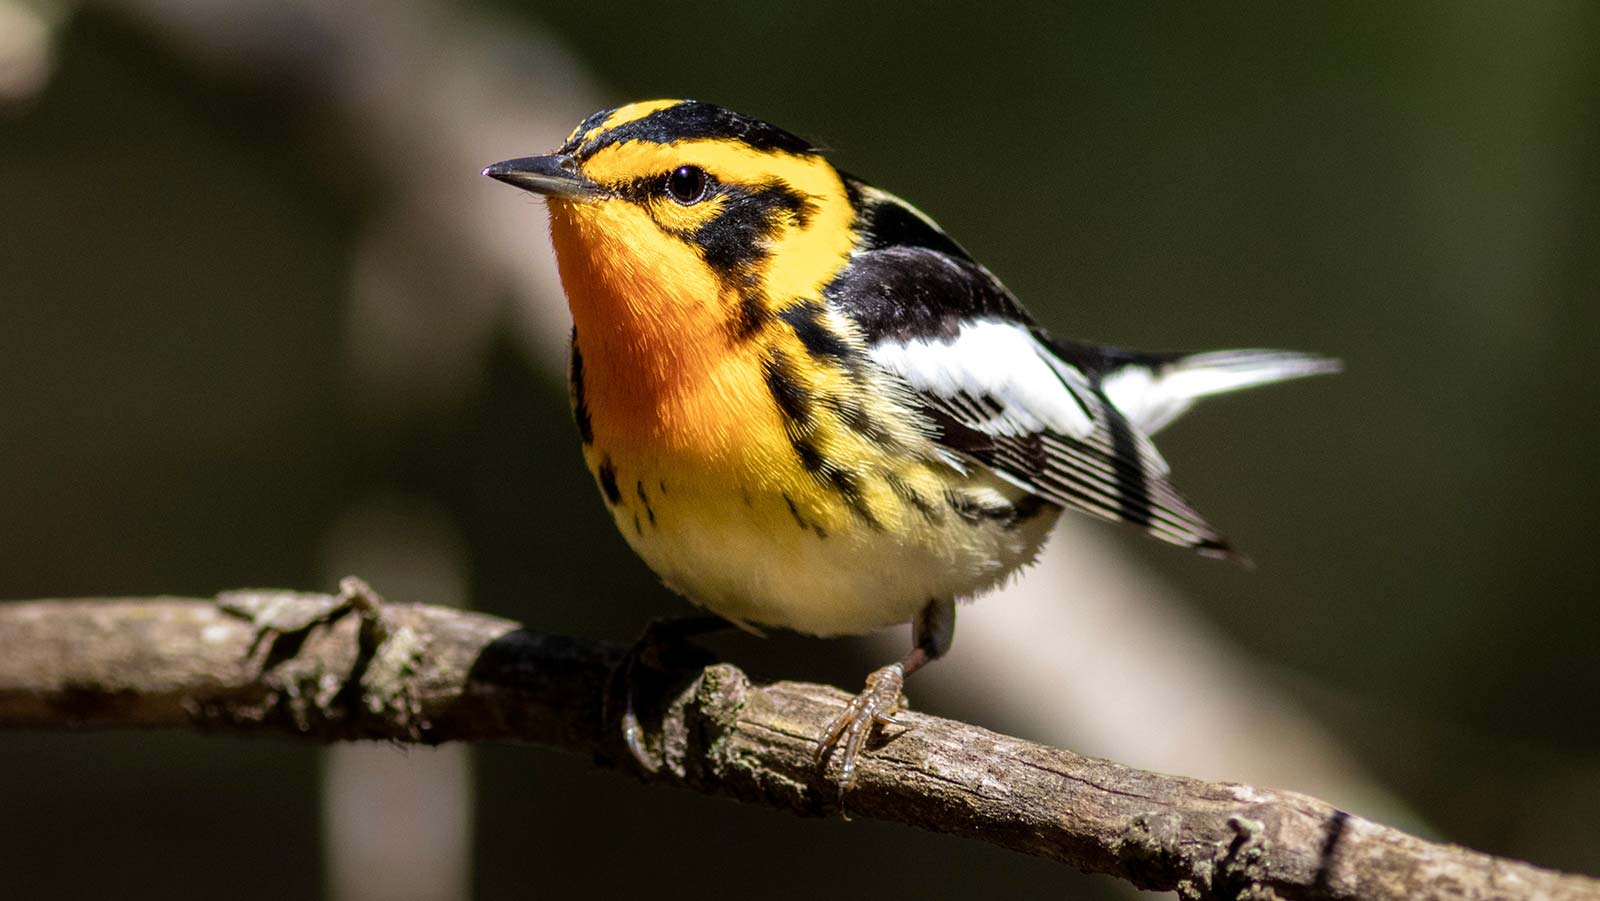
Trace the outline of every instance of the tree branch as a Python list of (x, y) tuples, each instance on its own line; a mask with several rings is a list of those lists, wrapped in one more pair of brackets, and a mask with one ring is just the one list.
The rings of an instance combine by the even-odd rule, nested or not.
[[(712, 665), (661, 691), (648, 739), (666, 761), (659, 773), (643, 774), (621, 750), (619, 728), (605, 701), (622, 648), (606, 643), (531, 633), (506, 620), (449, 608), (389, 604), (377, 613), (341, 617), (332, 596), (237, 591), (212, 600), (169, 598), (28, 601), (0, 604), (0, 729), (174, 727), (295, 734), (318, 740), (381, 739), (406, 742), (523, 741), (579, 752), (657, 781), (812, 815), (838, 812), (834, 788), (812, 761), (816, 738), (847, 697), (832, 687), (790, 682), (756, 685), (732, 665)], [(905, 728), (891, 728), (860, 761), (858, 786), (847, 796), (850, 812), (972, 838), (1126, 879), (1142, 889), (1175, 890), (1187, 898), (1329, 899), (1506, 898), (1600, 899), (1600, 881), (1421, 839), (1356, 817), (1305, 795), (1151, 773), (1015, 739), (954, 721), (907, 712)], [(310, 627), (296, 633), (260, 632), (256, 623)]]

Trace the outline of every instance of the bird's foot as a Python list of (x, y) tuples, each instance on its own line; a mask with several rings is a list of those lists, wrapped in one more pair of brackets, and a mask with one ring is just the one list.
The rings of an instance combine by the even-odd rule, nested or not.
[[(728, 627), (727, 621), (715, 616), (691, 616), (653, 620), (626, 653), (614, 671), (612, 690), (607, 693), (609, 699), (621, 693), (623, 707), (620, 719), (622, 738), (629, 753), (644, 771), (654, 774), (660, 770), (664, 762), (661, 754), (648, 748), (647, 732), (640, 714), (642, 697), (660, 697), (664, 692), (657, 690), (641, 691), (647, 681), (660, 682), (675, 675), (696, 672), (715, 660), (708, 652), (687, 643), (688, 637)], [(659, 711), (648, 709), (647, 713), (659, 719)]]
[(842, 757), (837, 781), (841, 814), (848, 818), (844, 811), (844, 795), (855, 784), (857, 756), (876, 725), (900, 725), (896, 715), (906, 704), (902, 693), (906, 672), (902, 663), (894, 663), (873, 672), (867, 677), (864, 690), (850, 701), (844, 710), (829, 725), (819, 742), (816, 758), (819, 766), (823, 766), (830, 752), (842, 746)]

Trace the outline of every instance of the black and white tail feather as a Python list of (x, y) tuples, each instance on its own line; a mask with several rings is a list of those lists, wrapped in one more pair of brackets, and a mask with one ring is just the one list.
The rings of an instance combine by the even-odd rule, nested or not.
[(1107, 400), (1146, 435), (1152, 435), (1189, 410), (1200, 398), (1313, 375), (1336, 373), (1342, 369), (1340, 361), (1321, 356), (1280, 350), (1243, 349), (1173, 354), (1138, 354), (1114, 348), (1098, 348), (1053, 340), (1050, 347), (1069, 361), (1086, 350), (1105, 361), (1101, 368), (1088, 370)]
[(1101, 402), (1109, 407), (1107, 428), (1113, 437), (1123, 428), (1135, 435), (1122, 452), (1113, 444), (1113, 465), (1124, 470), (1118, 481), (1118, 506), (1112, 519), (1143, 526), (1152, 536), (1208, 554), (1246, 561), (1172, 487), (1169, 468), (1147, 437), (1165, 427), (1205, 397), (1308, 376), (1338, 372), (1342, 366), (1337, 360), (1315, 355), (1278, 350), (1244, 349), (1191, 353), (1145, 354), (1052, 341), (1048, 346), (1069, 368), (1084, 364), (1067, 362), (1075, 356), (1083, 360), (1083, 350), (1091, 350), (1102, 364), (1084, 369)]
[(1155, 538), (1213, 556), (1244, 559), (1172, 486), (1168, 465), (1148, 438), (1206, 396), (1340, 370), (1337, 359), (1277, 350), (1231, 350), (1189, 354), (1143, 353), (1050, 338), (1032, 319), (1003, 285), (918, 211), (888, 193), (858, 184), (863, 242), (845, 276), (828, 288), (828, 300), (861, 328), (871, 360), (897, 380), (929, 420), (934, 437), (956, 465), (980, 464), (1022, 489), (1051, 502), (1105, 519), (1137, 525)]

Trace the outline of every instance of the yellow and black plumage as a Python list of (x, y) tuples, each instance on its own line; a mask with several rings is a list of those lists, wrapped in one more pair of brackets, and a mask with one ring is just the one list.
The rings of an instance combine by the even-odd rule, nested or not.
[(1148, 436), (1205, 395), (1337, 369), (1330, 359), (1278, 351), (1146, 354), (1055, 339), (1038, 326), (1000, 282), (915, 207), (838, 170), (806, 141), (764, 122), (695, 101), (651, 101), (599, 112), (585, 120), (555, 153), (497, 163), (484, 174), (548, 197), (552, 238), (573, 318), (570, 390), (586, 461), (624, 537), (668, 586), (733, 623), (837, 636), (910, 621), (915, 645), (904, 659), (869, 676), (868, 687), (823, 737), (822, 750), (845, 739), (840, 788), (849, 785), (859, 745), (873, 726), (894, 716), (904, 675), (945, 652), (953, 635), (955, 603), (993, 588), (1033, 559), (1063, 507), (1135, 525), (1154, 537), (1211, 555), (1232, 556), (1230, 545), (1176, 492)]

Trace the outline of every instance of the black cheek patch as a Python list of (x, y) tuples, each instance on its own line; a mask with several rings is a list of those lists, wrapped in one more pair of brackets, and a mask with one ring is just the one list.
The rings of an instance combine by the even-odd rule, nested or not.
[(809, 199), (780, 183), (768, 182), (751, 188), (725, 184), (721, 189), (724, 196), (723, 207), (716, 217), (697, 228), (689, 237), (702, 251), (706, 263), (726, 281), (752, 269), (768, 256), (767, 242), (778, 229), (781, 220), (787, 218), (803, 229), (814, 215), (815, 206)]

